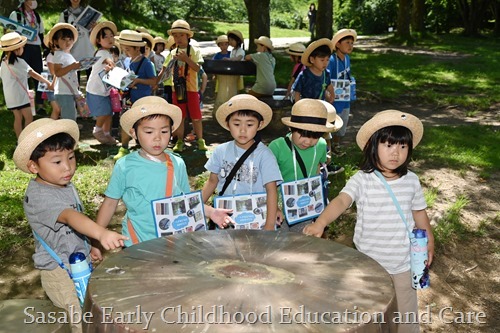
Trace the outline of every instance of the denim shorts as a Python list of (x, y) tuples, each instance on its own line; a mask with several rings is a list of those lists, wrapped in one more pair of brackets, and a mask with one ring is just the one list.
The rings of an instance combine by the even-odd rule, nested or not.
[(59, 105), (61, 109), (61, 119), (68, 119), (75, 120), (76, 122), (77, 115), (77, 111), (75, 103), (75, 100), (73, 95), (57, 94), (59, 95), (55, 95), (56, 100)]
[(86, 100), (92, 117), (105, 116), (112, 116), (112, 110), (111, 101), (109, 96), (103, 96), (92, 94), (88, 92), (86, 94)]
[(46, 91), (47, 100), (50, 102), (55, 101), (55, 98), (54, 91)]

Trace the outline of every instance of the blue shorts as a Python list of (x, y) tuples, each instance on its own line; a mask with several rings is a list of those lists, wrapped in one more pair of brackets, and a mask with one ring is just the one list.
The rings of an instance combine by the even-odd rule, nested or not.
[(47, 100), (50, 102), (55, 101), (55, 98), (54, 91), (46, 91)]
[(56, 100), (59, 105), (61, 109), (61, 119), (66, 119), (75, 120), (76, 122), (77, 115), (77, 111), (75, 103), (75, 100), (73, 95), (57, 94), (59, 95), (55, 95)]
[(103, 96), (92, 94), (88, 92), (86, 94), (86, 100), (92, 117), (105, 116), (112, 116), (112, 110), (111, 101), (109, 96)]

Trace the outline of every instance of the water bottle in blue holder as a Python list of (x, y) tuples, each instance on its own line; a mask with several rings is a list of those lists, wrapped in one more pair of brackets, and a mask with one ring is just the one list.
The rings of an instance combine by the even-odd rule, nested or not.
[(410, 262), (411, 266), (412, 286), (415, 289), (422, 289), (430, 287), (430, 281), (428, 261), (428, 250), (427, 246), (428, 240), (425, 229), (414, 229), (412, 232), (414, 236), (411, 240)]
[(69, 260), (72, 277), (78, 297), (80, 301), (80, 305), (83, 307), (87, 287), (88, 283), (92, 270), (91, 264), (88, 263), (84, 254), (80, 252), (75, 252), (70, 255)]

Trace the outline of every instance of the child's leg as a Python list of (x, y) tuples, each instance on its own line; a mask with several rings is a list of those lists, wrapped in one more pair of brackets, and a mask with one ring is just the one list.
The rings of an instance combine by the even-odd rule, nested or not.
[(82, 312), (79, 300), (77, 296), (74, 283), (65, 270), (59, 267), (53, 270), (41, 270), (41, 280), (42, 286), (47, 295), (54, 304), (56, 306), (66, 310), (68, 313), (69, 320), (71, 325), (72, 332), (82, 332), (81, 318)]
[(59, 119), (61, 111), (59, 104), (55, 100), (50, 101), (51, 107), (52, 108), (51, 119), (55, 119), (55, 120)]
[(395, 290), (397, 299), (399, 316), (395, 315), (400, 318), (399, 322), (404, 322), (404, 324), (398, 324), (398, 333), (416, 333), (420, 332), (420, 329), (418, 321), (418, 303), (416, 290), (412, 288), (410, 271), (409, 271), (398, 274), (391, 275)]
[[(30, 106), (19, 109), (12, 110), (14, 117), (14, 122), (13, 126), (16, 136), (16, 138), (19, 138), (20, 132), (21, 134), (23, 128), (33, 121), (33, 117), (31, 112), (31, 108)], [(23, 118), (24, 120), (24, 127), (23, 124)]]
[(346, 108), (342, 110), (342, 111), (339, 115), (343, 122), (343, 125), (341, 129), (333, 134), (333, 144), (332, 151), (334, 151), (337, 155), (340, 151), (340, 144), (341, 138), (345, 136), (350, 112), (350, 108)]
[(197, 138), (198, 149), (203, 151), (207, 150), (205, 142), (203, 138), (202, 114), (200, 108), (199, 95), (197, 92), (188, 92), (188, 101), (187, 105), (189, 114), (189, 116), (192, 120), (193, 128)]

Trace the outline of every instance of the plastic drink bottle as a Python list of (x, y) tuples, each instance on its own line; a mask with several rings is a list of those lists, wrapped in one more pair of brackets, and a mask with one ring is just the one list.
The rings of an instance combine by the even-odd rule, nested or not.
[(122, 111), (121, 99), (120, 95), (117, 89), (116, 88), (112, 88), (110, 91), (110, 98), (111, 102), (112, 110), (114, 113), (118, 113)]
[(80, 301), (80, 305), (83, 307), (87, 287), (90, 276), (92, 271), (91, 267), (88, 263), (84, 254), (80, 252), (75, 252), (70, 255), (69, 260), (72, 277), (78, 297)]
[(414, 229), (412, 232), (414, 236), (411, 240), (410, 262), (411, 266), (412, 284), (413, 289), (422, 289), (430, 287), (430, 280), (428, 262), (428, 250), (427, 246), (428, 240), (426, 233), (426, 230), (420, 229)]

